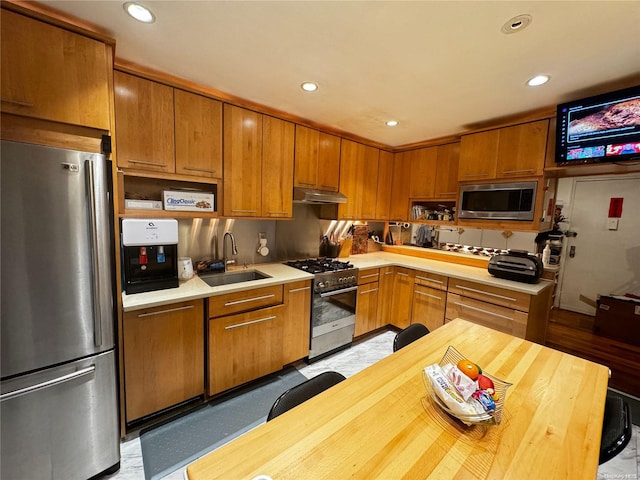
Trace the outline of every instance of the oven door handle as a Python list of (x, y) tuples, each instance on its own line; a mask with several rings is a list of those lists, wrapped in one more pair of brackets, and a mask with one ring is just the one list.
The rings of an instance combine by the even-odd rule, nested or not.
[(353, 286), (355, 287), (351, 287), (334, 291), (325, 293), (321, 293), (319, 297), (324, 298), (349, 292), (357, 290), (357, 286)]

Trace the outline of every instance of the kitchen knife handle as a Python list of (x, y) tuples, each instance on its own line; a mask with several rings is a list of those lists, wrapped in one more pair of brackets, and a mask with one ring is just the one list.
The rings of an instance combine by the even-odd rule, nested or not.
[(85, 177), (89, 203), (90, 236), (93, 273), (92, 284), (92, 294), (94, 329), (94, 344), (99, 348), (102, 344), (102, 331), (101, 310), (100, 299), (101, 301), (99, 277), (100, 267), (98, 256), (98, 233), (96, 215), (95, 179), (93, 162), (87, 159), (85, 162), (85, 169), (86, 175)]

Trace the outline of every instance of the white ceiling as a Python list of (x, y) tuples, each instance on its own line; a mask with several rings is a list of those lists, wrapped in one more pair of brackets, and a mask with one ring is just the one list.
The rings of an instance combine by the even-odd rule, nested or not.
[[(116, 40), (116, 57), (169, 73), (233, 95), (390, 146), (403, 145), (463, 132), (472, 125), (573, 100), (594, 86), (640, 74), (640, 1), (201, 1), (166, 1), (140, 0), (156, 14), (157, 22), (146, 26), (125, 14), (121, 1), (41, 1), (103, 28)], [(525, 30), (508, 36), (500, 32), (503, 24), (518, 14), (531, 14), (534, 20)], [(525, 82), (537, 73), (551, 74), (550, 83), (536, 88), (526, 87)], [(304, 93), (299, 86), (308, 79), (320, 85), (318, 92)], [(385, 127), (385, 120), (398, 119), (398, 127)]]

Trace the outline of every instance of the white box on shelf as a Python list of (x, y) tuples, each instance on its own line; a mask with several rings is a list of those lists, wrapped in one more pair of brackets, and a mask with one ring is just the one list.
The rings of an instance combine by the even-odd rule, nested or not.
[(135, 209), (158, 210), (163, 210), (163, 201), (147, 200), (125, 199), (125, 209)]
[(175, 191), (174, 191), (163, 191), (164, 207), (165, 210), (180, 211), (189, 211), (214, 212), (214, 194), (210, 192)]

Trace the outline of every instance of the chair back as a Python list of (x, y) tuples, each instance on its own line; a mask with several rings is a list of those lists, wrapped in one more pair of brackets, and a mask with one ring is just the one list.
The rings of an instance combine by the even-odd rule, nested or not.
[(266, 420), (269, 421), (296, 406), (315, 396), (325, 390), (346, 379), (343, 375), (334, 371), (328, 371), (320, 374), (286, 391), (278, 397), (272, 406)]
[(425, 325), (418, 323), (414, 323), (409, 326), (401, 331), (397, 334), (394, 340), (393, 347), (393, 351), (395, 352), (400, 349), (431, 332), (429, 330)]
[(629, 406), (620, 396), (609, 393), (607, 393), (605, 405), (600, 451), (599, 464), (605, 463), (620, 453), (630, 441), (632, 430), (632, 421)]

